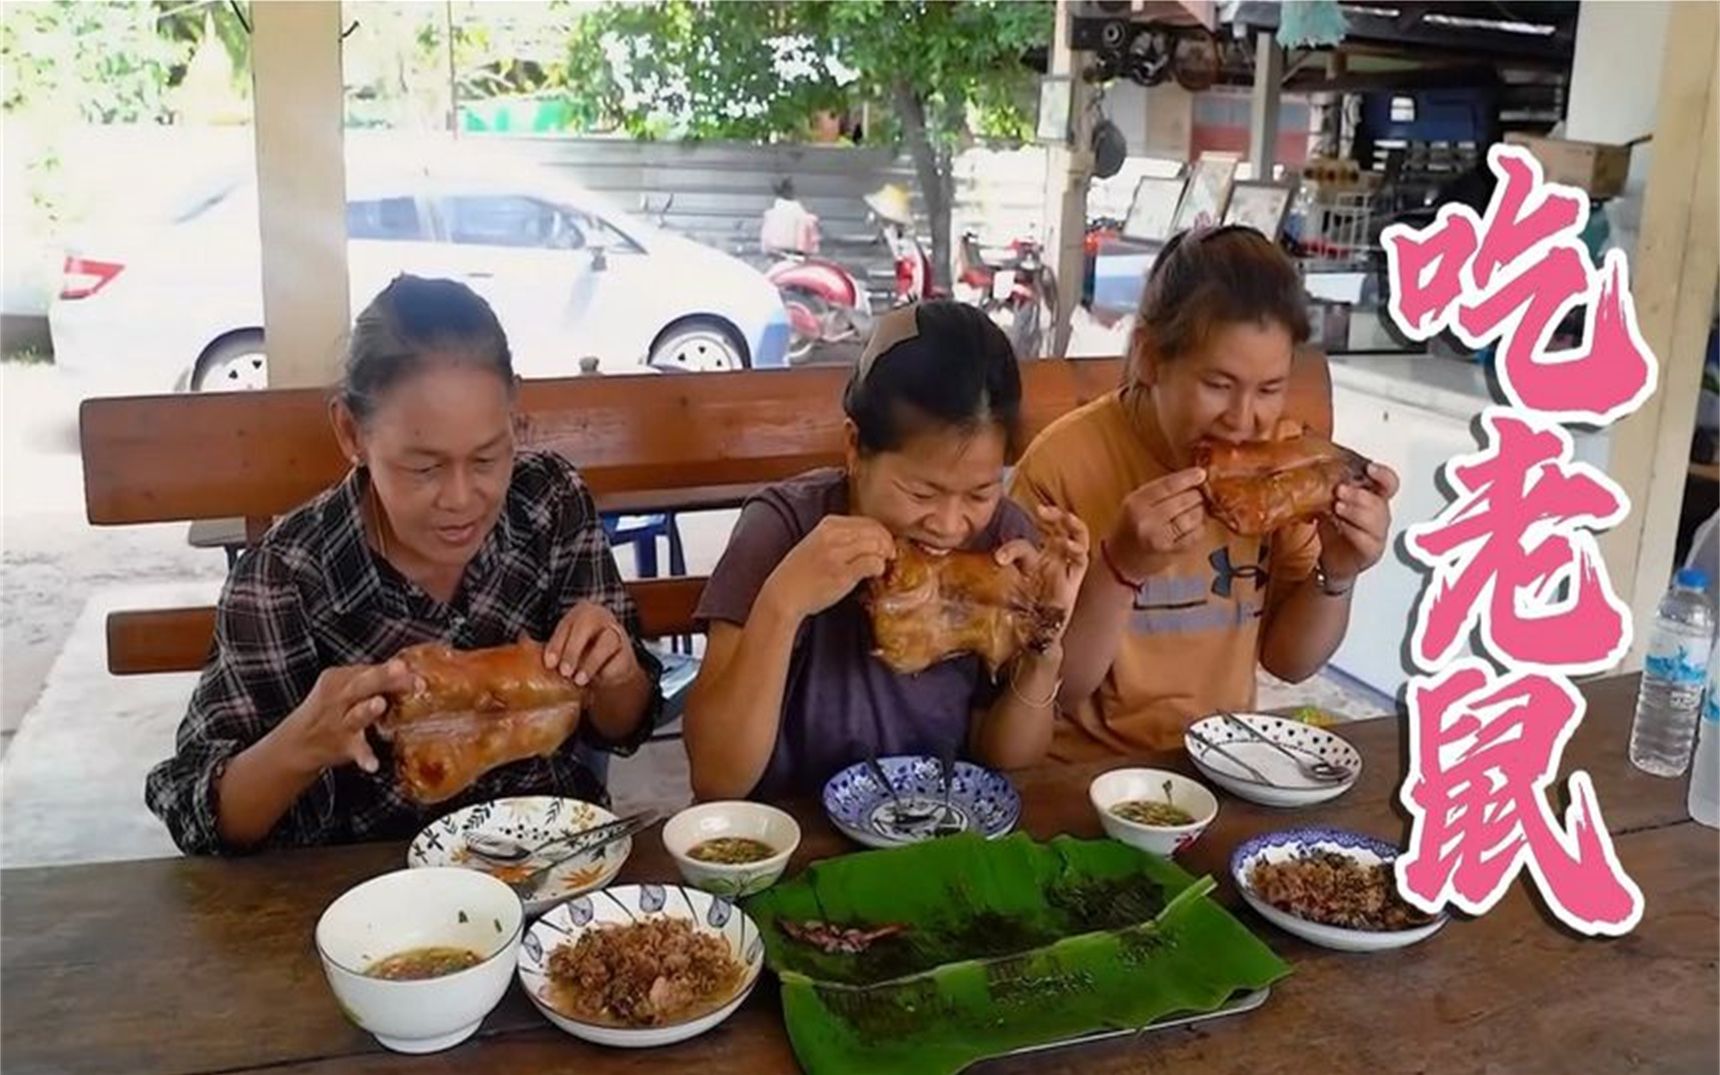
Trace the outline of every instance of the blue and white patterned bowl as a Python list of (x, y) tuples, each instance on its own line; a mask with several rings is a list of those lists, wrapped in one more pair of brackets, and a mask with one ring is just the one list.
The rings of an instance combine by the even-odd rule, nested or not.
[[(518, 975), (525, 993), (550, 1022), (576, 1037), (606, 1046), (639, 1048), (666, 1045), (694, 1038), (726, 1020), (741, 1004), (756, 985), (763, 966), (764, 946), (756, 923), (734, 903), (693, 888), (674, 885), (646, 884), (616, 886), (583, 895), (556, 906), (533, 924), (521, 942), (518, 955)], [(688, 920), (696, 931), (720, 937), (743, 968), (741, 983), (732, 997), (716, 1009), (680, 1023), (646, 1028), (621, 1028), (582, 1021), (552, 1007), (547, 969), (551, 953), (564, 944), (574, 944), (585, 931), (605, 925), (622, 925), (660, 917)]]
[[(950, 834), (939, 830), (943, 812), (943, 777), (939, 759), (927, 756), (894, 756), (877, 759), (902, 805), (900, 809), (887, 790), (878, 783), (866, 763), (858, 763), (838, 772), (825, 784), (822, 806), (834, 826), (863, 846), (886, 849)], [(951, 786), (949, 830), (975, 831), (989, 839), (1001, 838), (1012, 830), (1020, 817), (1020, 797), (1005, 775), (965, 761), (957, 761)]]
[(1442, 914), (1426, 925), (1401, 930), (1375, 931), (1343, 928), (1310, 921), (1277, 908), (1255, 893), (1247, 878), (1257, 862), (1282, 862), (1315, 851), (1330, 851), (1345, 855), (1364, 866), (1394, 862), (1401, 851), (1386, 841), (1344, 829), (1321, 827), (1306, 827), (1265, 834), (1248, 839), (1236, 848), (1231, 859), (1231, 875), (1244, 900), (1269, 923), (1317, 945), (1342, 951), (1365, 952), (1401, 948), (1431, 936), (1446, 924), (1449, 916)]

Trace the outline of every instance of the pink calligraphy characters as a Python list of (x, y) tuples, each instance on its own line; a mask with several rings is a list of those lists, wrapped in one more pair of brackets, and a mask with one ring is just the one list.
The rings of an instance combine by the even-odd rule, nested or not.
[[(1623, 253), (1611, 250), (1599, 270), (1578, 238), (1590, 212), (1586, 196), (1573, 188), (1545, 183), (1539, 164), (1521, 147), (1494, 146), (1488, 161), (1500, 181), (1484, 219), (1463, 206), (1444, 207), (1433, 225), (1418, 232), (1397, 224), (1384, 232), (1392, 290), (1389, 309), (1405, 333), (1422, 340), (1448, 329), (1473, 348), (1498, 342), (1498, 380), (1510, 404), (1483, 413), (1481, 451), (1449, 461), (1443, 471), (1454, 500), (1436, 520), (1407, 528), (1405, 550), (1432, 573), (1415, 615), (1409, 652), (1420, 673), (1409, 684), (1410, 772), (1399, 797), (1413, 817), (1410, 848), (1395, 865), (1404, 898), (1430, 912), (1451, 904), (1476, 915), (1492, 907), (1525, 867), (1560, 920), (1584, 934), (1622, 935), (1641, 919), (1642, 893), (1619, 864), (1588, 774), (1578, 771), (1567, 782), (1570, 801), (1561, 824), (1548, 800), (1565, 744), (1581, 721), (1584, 706), (1569, 677), (1608, 670), (1629, 650), (1630, 611), (1614, 592), (1594, 533), (1622, 522), (1630, 506), (1624, 493), (1605, 473), (1573, 459), (1573, 441), (1558, 422), (1609, 423), (1640, 406), (1656, 387), (1657, 365), (1638, 332)], [(1588, 308), (1583, 343), (1560, 353), (1545, 349), (1556, 324), (1578, 302)], [(1485, 659), (1463, 655), (1465, 642), (1478, 633)]]
[(1635, 927), (1642, 913), (1641, 889), (1622, 871), (1587, 773), (1574, 773), (1567, 784), (1570, 798), (1562, 829), (1547, 798), (1564, 746), (1581, 720), (1583, 699), (1566, 680), (1533, 672), (1498, 678), (1484, 662), (1468, 657), (1431, 679), (1411, 685), (1408, 700), (1411, 728), (1411, 779), (1399, 796), (1416, 820), (1416, 838), (1394, 866), (1405, 898), (1431, 911), (1450, 901), (1468, 913), (1480, 914), (1491, 906), (1526, 865), (1553, 911), (1567, 924), (1586, 933), (1622, 934)]
[[(1659, 370), (1638, 329), (1624, 252), (1609, 250), (1598, 272), (1579, 236), (1589, 217), (1588, 198), (1575, 188), (1544, 182), (1540, 164), (1521, 146), (1494, 145), (1488, 163), (1500, 180), (1484, 219), (1466, 205), (1447, 205), (1431, 227), (1418, 231), (1399, 224), (1381, 233), (1389, 261), (1392, 293), (1387, 307), (1404, 333), (1424, 341), (1448, 329), (1473, 349), (1499, 340), (1498, 377), (1510, 404), (1542, 412), (1558, 421), (1607, 424), (1637, 409), (1654, 391)], [(1566, 312), (1580, 302), (1588, 307), (1582, 346), (1557, 352), (1546, 349), (1551, 334)]]
[[(1629, 649), (1628, 608), (1614, 593), (1594, 535), (1583, 527), (1602, 529), (1618, 524), (1626, 516), (1627, 498), (1614, 481), (1590, 465), (1572, 462), (1573, 443), (1559, 426), (1533, 422), (1505, 408), (1491, 408), (1481, 416), (1485, 447), (1480, 453), (1451, 460), (1443, 471), (1456, 496), (1452, 506), (1435, 522), (1410, 528), (1405, 543), (1408, 554), (1434, 572), (1410, 640), (1417, 665), (1435, 669), (1454, 656), (1464, 638), (1479, 624), (1488, 651), (1515, 666), (1570, 675), (1597, 673), (1612, 667)], [(1568, 597), (1554, 597), (1561, 582), (1569, 588)]]

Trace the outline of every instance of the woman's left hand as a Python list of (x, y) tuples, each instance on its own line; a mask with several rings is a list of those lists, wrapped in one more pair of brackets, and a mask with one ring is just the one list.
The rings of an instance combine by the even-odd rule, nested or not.
[(1331, 516), (1320, 519), (1321, 554), (1320, 562), (1327, 578), (1335, 584), (1346, 584), (1379, 561), (1385, 552), (1391, 524), (1390, 501), (1400, 487), (1398, 475), (1390, 468), (1380, 463), (1369, 463), (1366, 484), (1345, 483), (1339, 487)]
[(1065, 613), (1054, 638), (1060, 638), (1069, 621), (1088, 566), (1090, 550), (1090, 533), (1084, 522), (1077, 516), (1049, 506), (1042, 506), (1037, 510), (1044, 544), (1037, 546), (1023, 538), (1009, 542), (997, 549), (996, 558), (1001, 565), (1015, 564), (1034, 582), (1041, 601)]
[(640, 673), (631, 639), (612, 613), (602, 605), (588, 601), (576, 604), (564, 615), (544, 648), (545, 667), (557, 669), (580, 686), (612, 687), (628, 682)]

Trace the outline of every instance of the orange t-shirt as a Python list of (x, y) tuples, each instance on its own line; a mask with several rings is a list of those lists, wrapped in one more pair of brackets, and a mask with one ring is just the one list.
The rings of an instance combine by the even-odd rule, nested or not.
[[(1246, 710), (1254, 705), (1262, 619), (1269, 603), (1268, 580), (1299, 581), (1312, 573), (1319, 554), (1317, 530), (1311, 523), (1288, 527), (1269, 538), (1237, 536), (1209, 516), (1203, 536), (1140, 589), (1113, 664), (1094, 697), (1058, 721), (1051, 755), (1060, 760), (1086, 760), (1107, 754), (1181, 748), (1185, 726), (1217, 709)], [(1096, 546), (1116, 525), (1125, 497), (1140, 486), (1175, 470), (1147, 446), (1162, 443), (1150, 407), (1130, 407), (1119, 389), (1060, 418), (1040, 434), (1023, 454), (1012, 477), (1011, 496), (1030, 509), (1047, 504), (1076, 514), (1088, 525), (1095, 545), (1089, 571), (1109, 572)]]

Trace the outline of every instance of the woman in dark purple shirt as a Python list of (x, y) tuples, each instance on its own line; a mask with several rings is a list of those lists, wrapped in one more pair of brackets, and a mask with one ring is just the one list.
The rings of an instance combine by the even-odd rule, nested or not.
[(997, 549), (997, 557), (1041, 576), (1053, 604), (1070, 609), (1087, 566), (1087, 532), (1077, 518), (1053, 509), (1041, 514), (1048, 540), (1038, 548), (1033, 519), (1003, 495), (1004, 462), (1016, 439), (1021, 395), (1019, 368), (1007, 338), (980, 310), (959, 303), (939, 302), (895, 311), (882, 319), (844, 394), (848, 441), (846, 467), (815, 470), (773, 486), (749, 500), (700, 602), (698, 615), (708, 628), (708, 650), (686, 708), (685, 737), (695, 794), (704, 799), (814, 791), (839, 768), (872, 755), (957, 751), (1001, 769), (1031, 764), (1042, 757), (1051, 739), (1062, 642), (1018, 658), (993, 682), (976, 657), (955, 657), (914, 676), (895, 673), (871, 655), (870, 626), (855, 589), (884, 571), (900, 537), (934, 549)]

